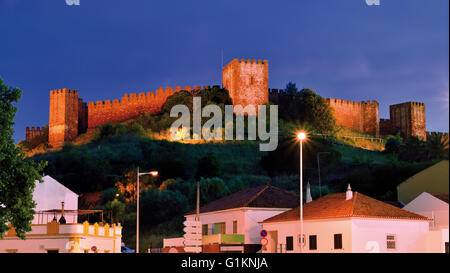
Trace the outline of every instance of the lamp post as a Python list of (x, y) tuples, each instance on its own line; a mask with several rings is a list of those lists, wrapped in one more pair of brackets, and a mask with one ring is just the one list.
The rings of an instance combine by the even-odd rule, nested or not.
[(298, 133), (297, 137), (300, 141), (300, 180), (300, 229), (300, 253), (304, 252), (303, 251), (303, 165), (302, 148), (303, 140), (306, 139), (306, 133), (302, 132), (301, 132), (299, 133)]
[(136, 225), (136, 253), (139, 253), (139, 197), (140, 193), (139, 184), (139, 177), (143, 175), (148, 175), (157, 176), (159, 172), (155, 171), (140, 173), (139, 170), (139, 166), (137, 169), (137, 189), (136, 193), (137, 197), (137, 206)]
[(330, 154), (330, 152), (318, 152), (317, 155), (318, 170), (319, 184), (319, 194), (321, 198), (321, 177), (320, 168), (319, 155), (322, 154)]

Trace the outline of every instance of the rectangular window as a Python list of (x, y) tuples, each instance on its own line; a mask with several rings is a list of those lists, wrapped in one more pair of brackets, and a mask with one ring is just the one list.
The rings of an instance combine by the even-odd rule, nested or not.
[(317, 250), (317, 235), (310, 235), (309, 238), (309, 249), (312, 250)]
[(342, 249), (342, 234), (334, 234), (334, 249)]
[(445, 253), (450, 253), (449, 242), (445, 242)]
[(233, 221), (233, 234), (237, 234), (237, 221)]
[(59, 253), (59, 249), (47, 249), (47, 253)]
[(396, 248), (396, 235), (388, 234), (386, 237), (386, 244), (387, 244), (386, 246), (388, 250), (395, 250)]
[(286, 239), (286, 251), (292, 251), (293, 249), (293, 237), (291, 236), (287, 236)]
[(208, 225), (207, 224), (203, 224), (202, 227), (202, 235), (208, 235)]
[(213, 234), (226, 234), (226, 226), (224, 222), (220, 223), (215, 223), (214, 226)]

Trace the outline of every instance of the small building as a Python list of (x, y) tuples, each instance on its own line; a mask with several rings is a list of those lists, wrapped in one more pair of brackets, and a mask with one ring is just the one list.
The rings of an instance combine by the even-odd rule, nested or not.
[[(255, 253), (261, 250), (261, 246), (260, 242), (261, 238), (260, 232), (262, 229), (261, 221), (289, 210), (299, 204), (299, 198), (296, 194), (268, 185), (246, 189), (212, 202), (200, 208), (200, 212), (199, 216), (202, 223), (202, 253), (209, 253), (233, 252), (248, 253)], [(184, 252), (183, 247), (183, 238), (172, 238), (170, 239), (164, 239), (164, 247), (163, 252)], [(195, 210), (185, 215), (187, 221), (194, 221), (196, 216)]]
[(304, 242), (302, 252), (300, 248), (300, 207), (295, 208), (262, 221), (263, 228), (268, 231), (267, 244), (263, 249), (263, 253), (296, 253), (300, 252), (315, 253), (348, 253), (381, 252), (393, 253), (404, 252), (424, 252), (424, 237), (428, 232), (431, 219), (379, 201), (357, 192), (353, 193), (349, 187), (346, 193), (329, 194), (323, 197), (303, 205), (303, 226)]
[(33, 224), (31, 231), (26, 233), (26, 239), (23, 240), (17, 237), (14, 228), (9, 229), (0, 241), (0, 253), (92, 253), (121, 253), (121, 239), (122, 229), (121, 224), (109, 226), (108, 224), (102, 225), (96, 223), (92, 225), (87, 222), (82, 223), (61, 224), (57, 221), (52, 221), (45, 224)]
[(0, 253), (84, 253), (121, 253), (121, 240), (122, 228), (120, 224), (112, 224), (112, 225), (100, 223), (88, 224), (90, 222), (78, 223), (78, 215), (102, 212), (98, 210), (90, 210), (82, 211), (78, 210), (78, 195), (68, 189), (50, 176), (45, 176), (43, 184), (36, 180), (36, 185), (33, 195), (33, 199), (36, 203), (35, 214), (31, 224), (31, 231), (27, 232), (24, 240), (17, 237), (14, 227), (10, 227), (0, 240)]
[(406, 204), (410, 202), (415, 198), (424, 192), (439, 194), (449, 194), (449, 160), (443, 160), (416, 174), (408, 179), (397, 186), (398, 197), (398, 201), (402, 202)]
[[(59, 220), (61, 216), (61, 212), (52, 215), (48, 213), (45, 214), (40, 212), (42, 212), (61, 208), (62, 201), (64, 203), (64, 207), (66, 211), (74, 211), (78, 210), (78, 195), (66, 187), (50, 176), (48, 175), (42, 178), (44, 182), (35, 181), (35, 188), (33, 192), (33, 200), (35, 201), (36, 205), (35, 209), (36, 213), (34, 218), (31, 224), (38, 224), (50, 222), (55, 217)], [(66, 219), (66, 223), (77, 223), (78, 219), (76, 214), (71, 214), (70, 216), (66, 213), (65, 217)]]
[(429, 249), (433, 252), (444, 252), (449, 253), (449, 194), (434, 194), (423, 192), (404, 207), (404, 209), (424, 216), (433, 220), (430, 223), (430, 233), (427, 239), (425, 240)]

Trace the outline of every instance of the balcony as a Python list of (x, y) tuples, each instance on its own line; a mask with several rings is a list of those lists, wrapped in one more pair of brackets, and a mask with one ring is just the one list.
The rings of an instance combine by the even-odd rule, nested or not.
[(245, 235), (241, 234), (222, 234), (218, 233), (220, 234), (206, 235), (202, 236), (202, 243), (203, 245), (212, 244), (244, 244), (245, 239)]

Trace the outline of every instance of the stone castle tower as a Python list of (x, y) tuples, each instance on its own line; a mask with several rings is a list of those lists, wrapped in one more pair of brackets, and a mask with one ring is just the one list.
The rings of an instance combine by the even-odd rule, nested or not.
[(393, 134), (400, 132), (401, 137), (416, 136), (423, 140), (426, 140), (426, 129), (425, 108), (425, 104), (418, 102), (407, 102), (390, 106), (390, 119), (386, 120), (382, 120), (382, 124), (381, 127), (382, 131)]
[[(49, 145), (53, 147), (61, 146), (66, 142), (74, 139), (80, 134), (107, 122), (121, 122), (135, 117), (143, 113), (158, 113), (169, 96), (182, 90), (190, 92), (201, 90), (201, 86), (189, 86), (181, 87), (173, 87), (160, 88), (152, 92), (133, 94), (125, 94), (121, 100), (109, 100), (85, 103), (78, 96), (78, 91), (69, 89), (50, 90), (49, 133)], [(424, 103), (410, 102), (390, 106), (390, 119), (379, 119), (379, 105), (377, 101), (358, 102), (329, 98), (327, 102), (333, 109), (338, 125), (369, 134), (374, 136), (394, 134), (398, 131), (405, 137), (417, 134), (421, 139), (426, 139), (425, 122), (425, 107)], [(235, 59), (222, 68), (223, 78), (223, 88), (228, 90), (234, 106), (240, 105), (244, 108), (249, 105), (258, 106), (269, 102), (269, 92), (272, 100), (283, 92), (276, 89), (268, 90), (268, 61)], [(26, 139), (28, 140), (42, 133), (41, 128), (28, 127), (26, 131)], [(203, 86), (203, 90), (211, 87)], [(241, 114), (235, 109), (236, 114)]]
[(87, 120), (87, 109), (86, 105), (82, 100), (78, 98), (78, 91), (69, 89), (50, 90), (50, 100), (49, 123), (49, 142), (50, 146), (61, 146), (64, 142), (72, 140), (81, 133), (86, 132)]
[(268, 73), (268, 61), (254, 60), (234, 59), (222, 69), (223, 75), (223, 88), (227, 89), (233, 102), (233, 105), (240, 105), (244, 108), (249, 105), (262, 105), (269, 102)]

